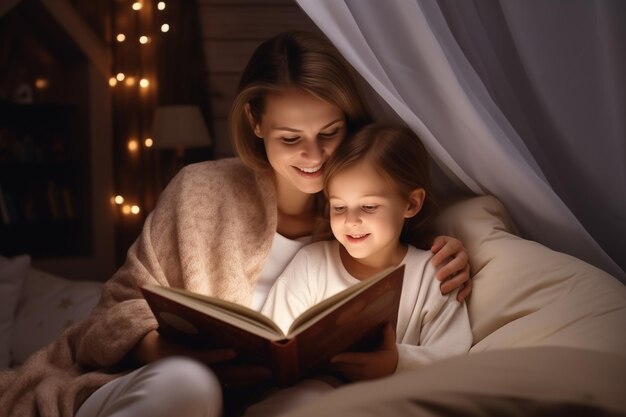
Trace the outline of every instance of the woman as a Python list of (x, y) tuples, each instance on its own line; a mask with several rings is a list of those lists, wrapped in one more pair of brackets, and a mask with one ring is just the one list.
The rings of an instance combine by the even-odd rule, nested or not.
[[(196, 351), (159, 336), (155, 319), (139, 291), (139, 286), (150, 283), (181, 287), (260, 308), (271, 285), (298, 249), (315, 237), (321, 214), (323, 163), (347, 134), (370, 121), (370, 116), (349, 66), (325, 38), (302, 32), (288, 32), (260, 44), (245, 68), (231, 113), (231, 134), (240, 159), (229, 159), (192, 165), (182, 170), (164, 190), (154, 211), (147, 218), (140, 236), (129, 250), (126, 262), (104, 286), (100, 303), (86, 321), (70, 328), (51, 345), (32, 356), (19, 372), (0, 374), (0, 407), (11, 415), (114, 416), (198, 416), (219, 415), (221, 408), (221, 385), (246, 386), (268, 377), (264, 369), (228, 365), (236, 353), (225, 350)], [(466, 253), (458, 240), (441, 236), (435, 240), (433, 263), (446, 264), (439, 269), (438, 278), (454, 276), (441, 286), (446, 293), (470, 281)], [(462, 298), (469, 293), (469, 285), (460, 293)]]

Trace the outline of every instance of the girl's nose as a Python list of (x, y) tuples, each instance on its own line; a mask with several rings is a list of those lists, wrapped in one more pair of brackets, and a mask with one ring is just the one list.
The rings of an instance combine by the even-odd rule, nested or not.
[(359, 214), (359, 210), (353, 210), (355, 209), (351, 210), (347, 210), (346, 220), (346, 224), (349, 225), (357, 225), (361, 223), (361, 218)]

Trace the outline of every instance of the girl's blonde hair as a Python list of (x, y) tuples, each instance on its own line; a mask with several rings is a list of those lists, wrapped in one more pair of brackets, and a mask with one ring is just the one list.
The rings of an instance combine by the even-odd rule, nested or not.
[(303, 31), (287, 31), (270, 38), (258, 46), (244, 70), (240, 80), (237, 94), (229, 113), (229, 126), (234, 148), (237, 154), (246, 165), (254, 169), (265, 169), (270, 167), (262, 140), (255, 135), (246, 111), (246, 106), (249, 105), (250, 115), (257, 124), (263, 117), (266, 97), (269, 92), (295, 88), (301, 89), (342, 109), (346, 119), (348, 135), (371, 121), (371, 116), (353, 70), (332, 44), (324, 37), (315, 33)]
[(428, 164), (428, 154), (418, 136), (411, 129), (378, 124), (370, 124), (342, 142), (326, 163), (324, 173), (324, 191), (327, 196), (327, 187), (334, 177), (346, 169), (362, 162), (368, 163), (402, 195), (407, 198), (414, 189), (421, 188), (426, 192), (424, 201), (420, 212), (415, 216), (406, 220), (404, 229), (400, 238), (403, 243), (410, 244), (422, 248), (426, 248), (432, 236), (431, 223), (437, 209), (437, 203), (431, 189), (431, 183)]

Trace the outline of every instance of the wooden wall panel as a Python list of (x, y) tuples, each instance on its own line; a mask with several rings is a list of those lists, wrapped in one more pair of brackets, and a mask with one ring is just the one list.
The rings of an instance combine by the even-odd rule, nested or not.
[(198, 13), (202, 34), (202, 42), (205, 55), (212, 117), (210, 121), (214, 145), (214, 158), (233, 156), (227, 126), (227, 116), (234, 97), (239, 78), (250, 56), (259, 43), (276, 34), (289, 29), (319, 30), (315, 25), (293, 0), (198, 0)]
[(316, 27), (301, 9), (292, 5), (260, 6), (245, 7), (245, 13), (237, 13), (243, 7), (229, 6), (214, 6), (202, 8), (200, 18), (205, 26), (204, 33), (205, 39), (265, 39), (277, 33), (296, 27), (315, 30)]

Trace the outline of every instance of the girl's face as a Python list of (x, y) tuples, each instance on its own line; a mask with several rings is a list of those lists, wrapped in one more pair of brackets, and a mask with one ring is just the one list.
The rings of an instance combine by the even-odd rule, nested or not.
[(254, 126), (255, 135), (263, 139), (268, 160), (276, 174), (277, 186), (283, 190), (313, 194), (322, 190), (324, 164), (346, 134), (346, 124), (343, 111), (335, 105), (317, 98), (303, 90), (291, 89), (266, 95), (265, 112), (261, 121)]
[(408, 197), (402, 196), (395, 187), (374, 169), (369, 162), (365, 161), (341, 171), (331, 179), (328, 185), (328, 192), (330, 207), (330, 224), (335, 237), (357, 263), (370, 268), (379, 269), (399, 264), (404, 257), (405, 249), (399, 239), (406, 218), (414, 216), (420, 210), (424, 195), (424, 189), (417, 189)]

